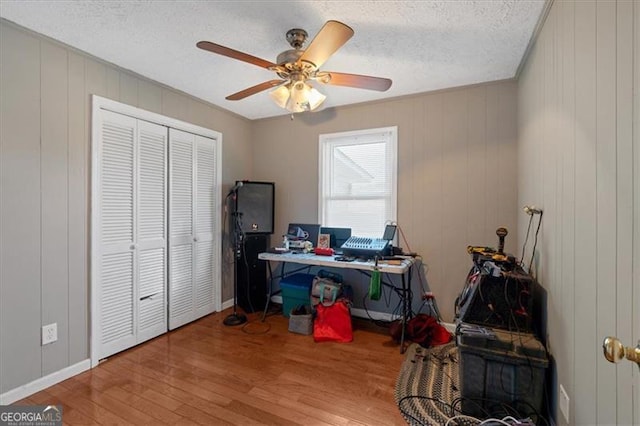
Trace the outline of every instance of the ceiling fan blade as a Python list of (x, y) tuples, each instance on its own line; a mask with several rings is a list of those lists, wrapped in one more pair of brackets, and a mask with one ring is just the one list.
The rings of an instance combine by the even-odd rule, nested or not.
[(268, 69), (277, 67), (277, 65), (269, 61), (220, 45), (207, 41), (200, 41), (195, 45), (199, 48), (218, 54), (242, 61), (261, 67)]
[(331, 20), (326, 22), (298, 60), (298, 65), (302, 62), (307, 62), (318, 68), (334, 53), (348, 41), (352, 37), (354, 33), (353, 29), (340, 22)]
[(323, 83), (333, 85), (345, 86), (380, 91), (386, 91), (392, 86), (392, 80), (386, 78), (382, 78), (369, 76), (343, 73), (333, 72), (328, 71), (321, 73), (330, 76), (330, 79), (323, 76), (318, 78), (317, 80)]
[(251, 87), (238, 92), (228, 96), (225, 99), (233, 101), (240, 100), (268, 89), (278, 86), (287, 82), (287, 80), (270, 80)]

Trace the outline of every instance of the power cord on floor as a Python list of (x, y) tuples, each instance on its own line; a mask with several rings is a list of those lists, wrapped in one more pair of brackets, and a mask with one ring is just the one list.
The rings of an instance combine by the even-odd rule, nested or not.
[[(460, 414), (462, 415), (456, 415), (449, 418), (445, 424), (445, 426), (454, 425), (452, 424), (458, 425), (457, 420), (468, 420), (474, 422), (478, 425), (482, 422), (482, 420), (471, 416)], [(456, 421), (453, 424), (452, 421)]]
[[(461, 413), (462, 402), (464, 401), (466, 405), (473, 404), (476, 412), (479, 410), (484, 418), (492, 418), (498, 415), (504, 415), (503, 419), (509, 417), (516, 418), (520, 418), (519, 423), (513, 423), (511, 424), (549, 426), (549, 421), (537, 411), (535, 407), (525, 400), (514, 400), (509, 403), (502, 401), (486, 398), (471, 398), (459, 397), (450, 402), (453, 412)], [(516, 409), (515, 406), (520, 407), (520, 410)], [(526, 405), (526, 409), (521, 407)]]
[(481, 419), (471, 416), (461, 414), (450, 417), (444, 425), (447, 426), (455, 424), (458, 425), (458, 420), (463, 420), (465, 424), (472, 421), (474, 426), (492, 426), (496, 425), (515, 426), (536, 426), (529, 418), (519, 420), (511, 416), (506, 416), (502, 418), (493, 418)]
[[(271, 327), (270, 323), (257, 320), (250, 320), (242, 326), (242, 331), (247, 334), (252, 335), (259, 335), (268, 333), (270, 331)], [(257, 323), (258, 327), (254, 327)]]
[(441, 399), (419, 395), (409, 395), (402, 398), (398, 401), (398, 406), (402, 414), (405, 418), (409, 418), (418, 425), (423, 423), (418, 419), (412, 415), (405, 409), (403, 408), (403, 404), (405, 401), (417, 399), (422, 400), (434, 402), (439, 404), (443, 407), (448, 409), (449, 414), (453, 413), (451, 405)]

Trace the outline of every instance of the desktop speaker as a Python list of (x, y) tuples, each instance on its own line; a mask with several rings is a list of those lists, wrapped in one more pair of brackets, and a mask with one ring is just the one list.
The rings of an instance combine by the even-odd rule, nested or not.
[(272, 234), (274, 231), (274, 204), (275, 198), (274, 183), (266, 182), (243, 181), (238, 187), (235, 199), (236, 201), (236, 211), (239, 216), (242, 231), (246, 234)]

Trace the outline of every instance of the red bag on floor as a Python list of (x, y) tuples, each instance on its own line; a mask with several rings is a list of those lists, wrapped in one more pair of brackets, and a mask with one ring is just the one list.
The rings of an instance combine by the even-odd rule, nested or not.
[(316, 307), (316, 317), (314, 322), (313, 331), (314, 341), (319, 342), (331, 341), (338, 342), (351, 342), (353, 339), (353, 335), (350, 311), (347, 303), (344, 299), (340, 299), (328, 307), (320, 303)]
[[(421, 313), (410, 319), (407, 323), (405, 329), (405, 340), (415, 342), (424, 347), (431, 347), (446, 344), (452, 340), (452, 335), (439, 323), (437, 319), (429, 315)], [(402, 325), (401, 321), (396, 321), (390, 325), (390, 334), (398, 343), (401, 339)]]
[(438, 323), (437, 319), (427, 314), (418, 314), (415, 317), (408, 321), (406, 331), (410, 340), (419, 344), (424, 347), (431, 347), (445, 344), (451, 341), (452, 337), (445, 327)]

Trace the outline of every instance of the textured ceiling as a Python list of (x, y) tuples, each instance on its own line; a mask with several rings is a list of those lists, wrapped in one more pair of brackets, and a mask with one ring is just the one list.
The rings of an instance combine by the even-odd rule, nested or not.
[(356, 34), (320, 68), (324, 70), (391, 78), (394, 84), (386, 93), (346, 87), (316, 85), (326, 95), (325, 108), (514, 77), (544, 6), (545, 0), (421, 1), (135, 1), (28, 1), (0, 0), (0, 16), (11, 21), (93, 55), (251, 119), (287, 114), (272, 103), (267, 90), (240, 101), (226, 101), (225, 96), (278, 76), (268, 70), (198, 49), (195, 45), (199, 40), (208, 40), (274, 62), (279, 53), (290, 48), (284, 36), (290, 28), (303, 28), (313, 37), (327, 20), (338, 20), (353, 28)]

